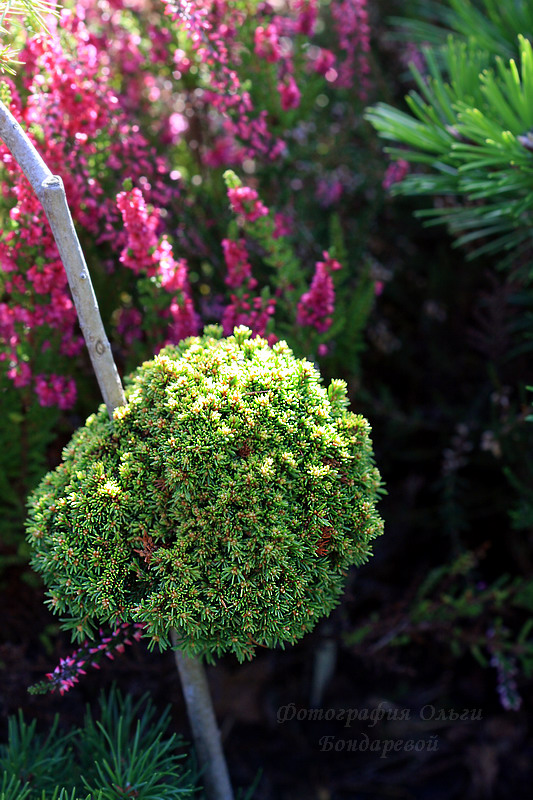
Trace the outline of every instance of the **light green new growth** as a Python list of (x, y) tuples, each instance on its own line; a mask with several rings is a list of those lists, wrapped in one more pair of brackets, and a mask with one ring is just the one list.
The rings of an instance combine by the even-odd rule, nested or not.
[(326, 391), (313, 364), (297, 359), (284, 341), (270, 346), (243, 326), (223, 340), (220, 328), (210, 326), (201, 338), (194, 337), (167, 348), (132, 374), (127, 391), (128, 405), (116, 409), (111, 422), (104, 406), (79, 429), (64, 452), (64, 462), (44, 479), (29, 501), (28, 537), (33, 549), (32, 564), (48, 584), (50, 608), (71, 618), (64, 625), (81, 639), (104, 621), (127, 620), (146, 623), (146, 634), (163, 648), (169, 645), (169, 629), (176, 628), (180, 649), (191, 655), (213, 656), (232, 651), (239, 660), (252, 657), (257, 647), (296, 642), (339, 602), (347, 567), (364, 563), (371, 553), (371, 540), (382, 532), (382, 523), (374, 504), (380, 492), (380, 475), (374, 466), (368, 421), (347, 411), (346, 384), (334, 380)]

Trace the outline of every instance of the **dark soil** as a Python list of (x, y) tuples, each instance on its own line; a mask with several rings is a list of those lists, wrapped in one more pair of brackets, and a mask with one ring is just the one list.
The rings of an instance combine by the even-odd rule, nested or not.
[[(469, 656), (456, 660), (441, 645), (414, 644), (399, 652), (385, 648), (366, 655), (344, 646), (342, 634), (348, 624), (356, 625), (361, 601), (376, 594), (376, 577), (371, 566), (360, 571), (341, 608), (313, 634), (286, 651), (264, 651), (251, 662), (240, 665), (230, 658), (207, 670), (234, 786), (247, 788), (262, 771), (254, 800), (371, 800), (375, 798), (423, 800), (522, 798), (529, 800), (533, 795), (533, 740), (531, 736), (531, 696), (521, 686), (524, 702), (520, 711), (504, 711), (498, 703), (495, 670), (482, 668)], [(41, 589), (28, 580), (29, 571), (13, 567), (3, 572), (0, 596), (2, 614), (0, 652), (0, 710), (4, 741), (7, 716), (22, 708), (27, 718), (36, 718), (41, 729), (46, 730), (57, 712), (63, 725), (80, 724), (87, 703), (95, 705), (100, 691), (114, 683), (137, 698), (148, 692), (160, 710), (171, 704), (173, 729), (189, 737), (186, 714), (172, 654), (149, 653), (142, 642), (129, 647), (123, 655), (91, 672), (66, 695), (29, 696), (27, 689), (74, 649), (45, 608)], [(330, 675), (312, 710), (311, 693), (317, 666), (325, 652), (330, 654)]]

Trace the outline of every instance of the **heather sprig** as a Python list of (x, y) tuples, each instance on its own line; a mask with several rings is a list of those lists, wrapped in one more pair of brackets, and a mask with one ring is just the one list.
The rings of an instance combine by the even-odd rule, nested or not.
[(347, 567), (364, 563), (371, 553), (371, 542), (383, 529), (374, 505), (382, 485), (373, 461), (367, 420), (346, 411), (346, 387), (342, 381), (332, 381), (327, 391), (312, 363), (296, 359), (284, 341), (272, 346), (242, 327), (223, 340), (220, 328), (211, 327), (202, 338), (193, 337), (163, 351), (132, 374), (127, 392), (128, 405), (117, 409), (111, 422), (103, 408), (80, 429), (64, 452), (63, 463), (45, 478), (29, 502), (28, 537), (33, 549), (32, 564), (49, 586), (49, 607), (69, 618), (64, 624), (78, 639), (90, 635), (101, 622), (143, 622), (151, 645), (168, 646), (170, 629), (176, 629), (180, 648), (191, 655), (213, 656), (232, 651), (240, 661), (253, 656), (257, 647), (296, 642), (339, 602)]
[(302, 295), (298, 304), (297, 322), (300, 326), (312, 326), (320, 333), (326, 332), (331, 326), (333, 313), (335, 309), (335, 293), (332, 272), (341, 269), (341, 264), (335, 259), (331, 257), (328, 251), (324, 251), (323, 256), (324, 260), (316, 262), (314, 275), (309, 290)]
[(156, 234), (161, 212), (159, 208), (148, 210), (141, 190), (137, 187), (120, 192), (117, 197), (117, 205), (122, 215), (127, 238), (119, 260), (139, 277), (138, 286), (146, 313), (138, 320), (143, 324), (137, 326), (136, 338), (140, 338), (142, 329), (148, 332), (159, 345), (175, 343), (199, 332), (199, 319), (193, 303), (188, 275), (188, 265), (185, 259), (175, 259), (172, 246), (165, 234), (161, 238)]
[(86, 675), (86, 669), (90, 666), (99, 670), (101, 660), (104, 655), (113, 661), (115, 654), (123, 654), (126, 645), (131, 645), (132, 641), (138, 641), (142, 636), (143, 623), (121, 623), (106, 636), (101, 628), (98, 633), (99, 639), (93, 642), (85, 641), (82, 646), (65, 658), (61, 658), (59, 663), (52, 672), (46, 674), (46, 679), (35, 684), (28, 689), (30, 694), (43, 694), (47, 692), (58, 692), (62, 695), (71, 689), (79, 680), (79, 675)]
[(502, 707), (506, 710), (519, 710), (522, 705), (522, 697), (518, 691), (516, 678), (518, 674), (518, 668), (516, 659), (511, 656), (505, 656), (500, 653), (494, 652), (491, 657), (490, 661), (490, 665), (496, 669), (497, 675), (497, 689)]
[[(280, 227), (279, 220), (261, 201), (256, 190), (244, 185), (234, 171), (228, 169), (224, 174), (230, 206), (236, 217), (230, 226), (230, 234), (239, 231), (242, 237), (223, 240), (224, 255), (228, 270), (227, 283), (235, 288), (230, 304), (226, 306), (222, 320), (224, 333), (230, 333), (235, 325), (243, 324), (249, 326), (256, 335), (266, 335), (270, 344), (278, 338), (272, 331), (274, 327), (272, 317), (279, 308), (280, 321), (276, 323), (276, 330), (284, 333), (304, 345), (304, 352), (310, 351), (308, 329), (323, 334), (330, 329), (335, 311), (335, 289), (332, 274), (343, 266), (327, 250), (323, 252), (323, 261), (317, 261), (311, 283), (307, 291), (302, 276), (302, 266), (289, 239)], [(247, 258), (246, 241), (243, 232), (260, 252), (263, 263), (269, 267), (269, 285), (262, 288), (260, 294), (252, 295), (258, 284), (252, 273), (252, 268)], [(296, 332), (293, 326), (284, 325), (283, 319), (296, 319)]]
[(230, 225), (230, 234), (235, 238), (237, 230), (255, 243), (261, 254), (262, 260), (266, 266), (270, 267), (270, 279), (276, 294), (283, 297), (283, 301), (295, 304), (298, 290), (303, 292), (302, 265), (289, 238), (290, 228), (282, 215), (276, 214), (261, 201), (256, 190), (244, 186), (238, 175), (232, 170), (226, 170), (223, 175), (231, 208), (236, 215)]
[(369, 60), (370, 44), (370, 27), (366, 0), (339, 0), (331, 4), (331, 11), (338, 39), (339, 50), (342, 54), (343, 58), (338, 65), (338, 74), (336, 79), (339, 86), (346, 87), (352, 87), (357, 79), (359, 86), (358, 90), (360, 99), (364, 101), (368, 98), (368, 91), (370, 87), (370, 77), (371, 69)]

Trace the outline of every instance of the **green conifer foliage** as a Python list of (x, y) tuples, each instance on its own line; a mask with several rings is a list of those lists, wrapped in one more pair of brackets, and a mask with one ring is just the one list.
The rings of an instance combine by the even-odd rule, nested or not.
[(271, 647), (299, 639), (339, 602), (347, 567), (364, 563), (371, 553), (371, 540), (382, 532), (382, 522), (374, 506), (382, 483), (374, 464), (367, 420), (347, 411), (345, 382), (333, 380), (327, 391), (312, 363), (297, 359), (284, 341), (271, 347), (242, 326), (225, 340), (213, 325), (200, 336), (166, 348), (132, 374), (127, 391), (128, 405), (118, 408), (110, 422), (104, 406), (78, 430), (64, 452), (63, 463), (44, 479), (29, 501), (28, 537), (33, 549), (33, 565), (49, 587), (49, 606), (57, 613), (70, 615), (65, 624), (79, 640), (104, 621), (128, 620), (146, 623), (147, 635), (162, 648), (168, 646), (170, 628), (176, 628), (182, 649), (190, 655), (212, 656), (232, 651), (240, 661), (253, 656), (257, 645)]

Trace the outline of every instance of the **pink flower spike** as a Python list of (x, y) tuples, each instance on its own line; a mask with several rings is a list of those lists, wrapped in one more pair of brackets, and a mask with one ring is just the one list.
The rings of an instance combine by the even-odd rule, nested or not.
[(278, 89), (281, 99), (281, 108), (285, 111), (299, 107), (301, 95), (298, 87), (293, 77), (289, 76), (288, 83), (278, 83)]
[(303, 294), (298, 304), (297, 311), (297, 321), (298, 325), (314, 327), (320, 333), (327, 331), (331, 325), (335, 304), (335, 292), (332, 278), (330, 272), (341, 268), (340, 263), (330, 257), (326, 250), (323, 254), (324, 260), (316, 263), (315, 272), (309, 291)]
[(248, 260), (248, 255), (244, 238), (237, 241), (227, 239), (223, 239), (222, 244), (227, 270), (225, 281), (229, 287), (236, 288), (242, 285), (245, 281), (251, 277), (251, 266)]
[(329, 271), (333, 271), (340, 270), (342, 266), (340, 262), (330, 256), (328, 251), (323, 251), (324, 264), (325, 268)]
[(265, 28), (260, 26), (256, 29), (254, 34), (255, 44), (254, 50), (255, 54), (271, 63), (279, 61), (281, 57), (281, 50), (276, 26), (271, 23)]
[(247, 221), (254, 222), (262, 216), (268, 215), (269, 211), (259, 199), (256, 190), (246, 186), (241, 186), (236, 188), (229, 188), (227, 192), (233, 212), (244, 216)]

